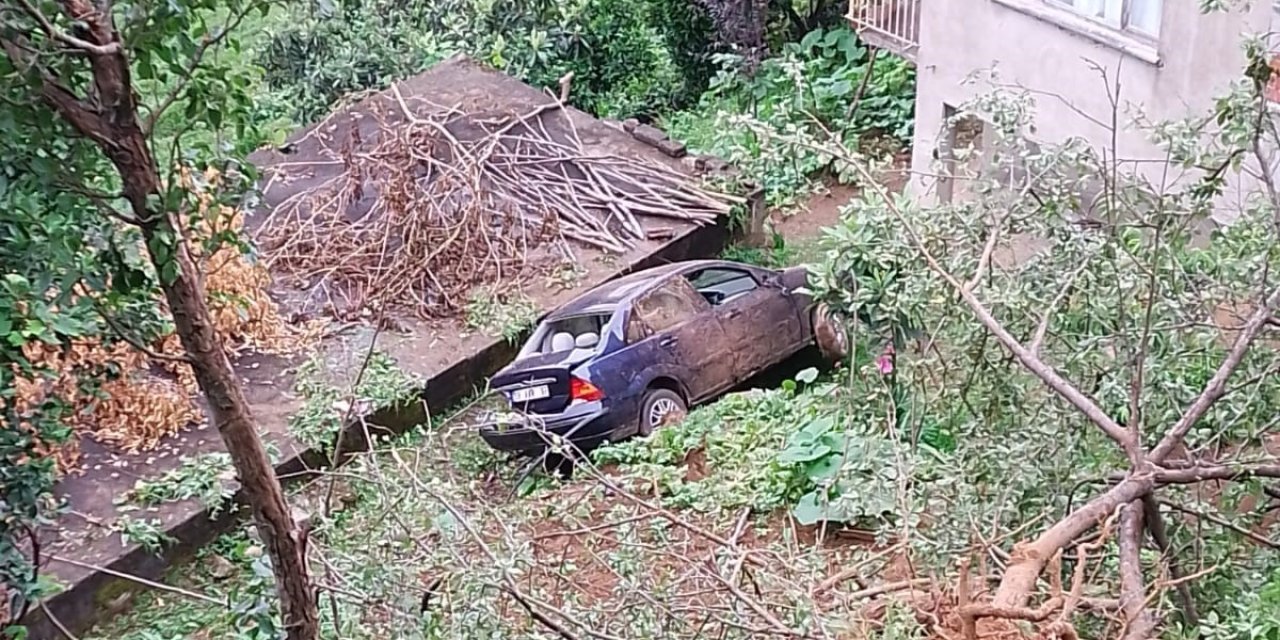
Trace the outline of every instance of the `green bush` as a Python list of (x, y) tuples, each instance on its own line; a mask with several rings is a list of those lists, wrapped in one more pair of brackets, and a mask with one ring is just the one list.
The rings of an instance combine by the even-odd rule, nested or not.
[(809, 146), (773, 144), (760, 129), (786, 136), (812, 138), (815, 142), (831, 135), (855, 148), (865, 136), (887, 138), (904, 145), (910, 141), (913, 129), (915, 78), (913, 69), (903, 59), (882, 53), (872, 67), (867, 50), (848, 27), (814, 30), (797, 43), (785, 43), (779, 56), (765, 60), (753, 76), (746, 75), (741, 57), (725, 54), (715, 56), (722, 67), (696, 109), (670, 115), (665, 122), (670, 133), (696, 150), (725, 158), (766, 188), (772, 205), (787, 204), (807, 191), (812, 177), (830, 166), (833, 158)]
[(293, 19), (270, 39), (259, 57), (268, 84), (300, 123), (317, 120), (345, 95), (368, 89), (381, 89), (396, 80), (418, 73), (446, 56), (462, 52), (537, 86), (553, 87), (566, 72), (574, 72), (572, 103), (598, 115), (622, 116), (659, 111), (691, 102), (702, 90), (710, 76), (710, 25), (702, 11), (684, 0), (578, 0), (571, 2), (528, 0), (501, 3), (490, 0), (444, 0), (433, 3), (403, 3), (386, 0), (348, 0), (329, 11), (308, 11), (295, 7)]

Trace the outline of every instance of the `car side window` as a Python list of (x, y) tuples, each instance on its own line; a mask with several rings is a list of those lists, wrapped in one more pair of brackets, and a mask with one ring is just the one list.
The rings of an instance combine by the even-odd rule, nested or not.
[(703, 309), (703, 305), (697, 294), (687, 281), (681, 278), (672, 278), (636, 301), (633, 306), (632, 316), (627, 328), (628, 342), (632, 342), (633, 336), (640, 339), (676, 326), (692, 318)]
[(635, 344), (651, 336), (653, 332), (639, 312), (638, 307), (634, 307), (630, 315), (625, 328), (625, 336), (626, 344)]
[(687, 274), (688, 281), (700, 296), (713, 306), (722, 305), (749, 293), (758, 287), (758, 283), (750, 273), (741, 270), (728, 268), (711, 268)]

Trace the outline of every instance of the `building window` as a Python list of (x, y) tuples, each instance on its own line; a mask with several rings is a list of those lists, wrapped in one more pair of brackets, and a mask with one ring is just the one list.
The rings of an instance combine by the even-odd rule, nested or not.
[(1159, 36), (1163, 0), (1051, 0), (1052, 2), (1070, 7), (1077, 12), (1118, 29), (1133, 31), (1153, 37)]

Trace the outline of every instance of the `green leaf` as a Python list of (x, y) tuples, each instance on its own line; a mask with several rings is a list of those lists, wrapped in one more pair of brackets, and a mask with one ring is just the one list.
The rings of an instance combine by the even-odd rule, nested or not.
[(804, 495), (792, 510), (792, 515), (801, 525), (810, 526), (827, 519), (828, 507), (820, 502), (820, 498), (825, 498), (815, 491)]
[(177, 281), (178, 275), (178, 268), (176, 260), (169, 260), (164, 262), (161, 268), (160, 274), (163, 284), (170, 285)]
[(799, 44), (800, 49), (806, 53), (810, 51), (822, 41), (824, 36), (822, 29), (818, 29), (810, 32), (804, 36)]
[(829, 416), (823, 416), (810, 421), (800, 430), (807, 435), (815, 439), (830, 431), (834, 423), (833, 418)]
[(853, 85), (851, 81), (843, 79), (833, 82), (827, 89), (830, 94), (837, 97), (843, 97), (849, 95), (853, 90)]
[(814, 444), (812, 445), (794, 445), (780, 452), (778, 456), (778, 461), (785, 464), (804, 463), (816, 460), (831, 453), (831, 448), (821, 444)]
[(833, 454), (824, 456), (814, 460), (804, 466), (804, 473), (813, 481), (818, 482), (835, 477), (840, 471), (843, 466), (843, 456)]

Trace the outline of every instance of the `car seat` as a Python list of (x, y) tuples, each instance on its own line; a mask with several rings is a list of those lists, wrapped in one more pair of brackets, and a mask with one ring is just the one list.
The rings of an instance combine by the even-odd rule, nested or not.
[(571, 351), (575, 348), (576, 344), (575, 338), (571, 333), (565, 332), (560, 332), (553, 335), (551, 340), (549, 353), (557, 353)]

